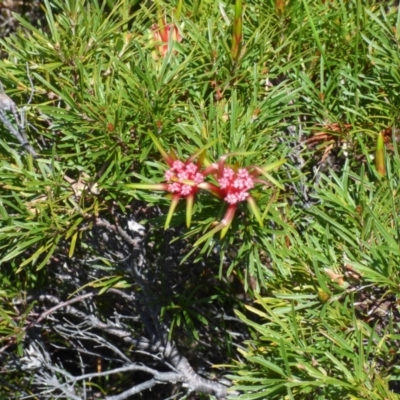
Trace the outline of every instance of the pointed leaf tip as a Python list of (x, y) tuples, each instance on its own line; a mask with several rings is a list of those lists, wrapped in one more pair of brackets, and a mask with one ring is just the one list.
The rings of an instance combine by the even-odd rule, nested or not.
[(168, 229), (169, 226), (178, 203), (180, 199), (180, 195), (173, 195), (172, 199), (168, 213), (165, 223), (164, 230)]
[(263, 227), (263, 219), (259, 209), (253, 197), (252, 196), (248, 196), (247, 200), (249, 208), (255, 217), (260, 226)]
[(187, 228), (190, 228), (192, 215), (193, 211), (194, 200), (194, 196), (195, 195), (191, 194), (187, 196), (186, 201), (186, 222)]
[(152, 132), (148, 132), (149, 135), (153, 142), (163, 158), (167, 165), (171, 166), (174, 160), (175, 160), (173, 156), (168, 154), (161, 144), (157, 138)]

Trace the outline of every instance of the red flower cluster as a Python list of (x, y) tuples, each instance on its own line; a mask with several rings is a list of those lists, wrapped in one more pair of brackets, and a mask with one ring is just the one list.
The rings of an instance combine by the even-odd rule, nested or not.
[(225, 167), (222, 173), (222, 177), (218, 179), (218, 181), (220, 188), (224, 193), (224, 199), (227, 203), (232, 204), (236, 204), (245, 200), (246, 200), (249, 195), (248, 191), (254, 187), (254, 181), (250, 174), (246, 169), (242, 168), (235, 172), (231, 167)]
[[(204, 160), (206, 148), (212, 146), (214, 142), (210, 143), (196, 152), (184, 162), (178, 159), (174, 152), (167, 154), (154, 134), (150, 134), (151, 138), (162, 155), (169, 168), (164, 175), (167, 182), (159, 184), (129, 184), (130, 188), (140, 189), (163, 190), (172, 193), (172, 200), (165, 224), (166, 229), (169, 225), (174, 211), (181, 197), (186, 198), (187, 205), (186, 214), (187, 227), (190, 226), (195, 196), (199, 189), (207, 190), (225, 201), (228, 205), (224, 218), (211, 230), (196, 242), (195, 246), (199, 245), (217, 232), (221, 231), (221, 239), (225, 235), (233, 220), (239, 202), (247, 201), (250, 209), (262, 227), (263, 221), (254, 198), (249, 194), (257, 182), (268, 186), (272, 181), (275, 185), (280, 186), (267, 172), (278, 167), (286, 161), (281, 160), (263, 167), (252, 166), (244, 168), (235, 168), (225, 165), (226, 159), (230, 156), (237, 156), (241, 153), (227, 154), (220, 158), (219, 162), (212, 164), (201, 171), (201, 166)], [(204, 180), (209, 175), (213, 175), (218, 185)], [(268, 180), (259, 179), (260, 175), (264, 175)], [(197, 165), (192, 162), (198, 157)]]
[(188, 181), (193, 182), (197, 185), (204, 181), (204, 175), (199, 172), (199, 167), (193, 163), (186, 164), (179, 160), (177, 160), (172, 163), (172, 167), (166, 171), (164, 175), (166, 179), (169, 184), (167, 190), (171, 193), (179, 194), (182, 197), (186, 197), (197, 192), (197, 186), (187, 184)]

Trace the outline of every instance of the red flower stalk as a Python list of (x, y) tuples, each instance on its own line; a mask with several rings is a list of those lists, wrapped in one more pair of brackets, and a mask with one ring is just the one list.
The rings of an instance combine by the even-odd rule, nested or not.
[(235, 13), (233, 25), (232, 40), (231, 53), (233, 61), (236, 62), (239, 57), (241, 48), (243, 31), (242, 10), (242, 0), (235, 0)]
[(275, 7), (276, 13), (278, 16), (282, 16), (284, 14), (285, 8), (285, 0), (275, 0)]
[[(159, 24), (153, 24), (151, 29), (154, 41), (159, 54), (164, 59), (168, 51), (168, 44), (171, 37), (171, 41), (182, 42), (182, 37), (176, 25), (174, 24), (167, 24), (165, 16), (159, 19)], [(154, 58), (158, 59), (158, 55), (156, 53)]]
[[(272, 182), (279, 186), (281, 186), (266, 172), (283, 164), (285, 160), (278, 161), (263, 168), (255, 166), (251, 166), (244, 168), (234, 168), (225, 165), (226, 158), (232, 155), (237, 155), (240, 153), (233, 153), (221, 157), (219, 163), (211, 165), (203, 171), (203, 175), (213, 174), (216, 179), (219, 186), (213, 184), (208, 182), (199, 183), (198, 188), (209, 190), (215, 195), (225, 201), (228, 205), (227, 210), (221, 222), (196, 242), (194, 246), (197, 246), (221, 230), (221, 239), (225, 236), (233, 220), (237, 207), (240, 202), (247, 201), (250, 209), (261, 226), (263, 226), (263, 220), (254, 198), (250, 195), (249, 191), (254, 188), (256, 183), (261, 183), (268, 186)], [(266, 176), (270, 182), (259, 178), (261, 174)]]
[[(200, 169), (205, 157), (205, 150), (209, 147), (215, 144), (214, 140), (194, 153), (185, 161), (178, 160), (176, 153), (172, 150), (169, 155), (164, 149), (156, 137), (151, 132), (149, 134), (169, 168), (164, 175), (167, 182), (158, 184), (144, 184), (140, 183), (128, 184), (127, 187), (137, 189), (145, 189), (167, 191), (172, 194), (172, 200), (166, 220), (165, 225), (165, 230), (169, 227), (172, 217), (178, 203), (181, 198), (186, 198), (186, 221), (187, 227), (190, 227), (194, 201), (195, 196), (199, 188), (199, 184), (203, 183), (204, 179), (204, 175), (200, 171)], [(197, 158), (197, 164), (192, 162)]]

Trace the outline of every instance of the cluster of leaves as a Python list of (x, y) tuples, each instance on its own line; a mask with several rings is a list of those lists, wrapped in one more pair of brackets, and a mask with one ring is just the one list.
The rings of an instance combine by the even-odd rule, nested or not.
[[(131, 213), (138, 200), (149, 210), (141, 222), (150, 227), (155, 252), (162, 252), (163, 241), (173, 239), (177, 258), (192, 265), (208, 259), (217, 277), (234, 276), (256, 302), (245, 307), (246, 300), (229, 303), (253, 335), (240, 350), (240, 357), (226, 365), (241, 399), (272, 398), (320, 399), (341, 397), (377, 399), (395, 398), (392, 381), (396, 381), (400, 328), (398, 308), (400, 251), (398, 219), (400, 158), (397, 150), (400, 78), (399, 72), (400, 8), (371, 0), (296, 1), (250, 0), (241, 6), (212, 0), (164, 2), (78, 0), (44, 0), (47, 24), (38, 28), (16, 14), (21, 31), (1, 41), (1, 51), (8, 55), (0, 61), (0, 78), (8, 94), (24, 112), (29, 140), (39, 157), (25, 154), (5, 126), (0, 126), (0, 189), (1, 331), (4, 341), (15, 338), (22, 354), (23, 327), (30, 309), (16, 317), (11, 300), (19, 293), (29, 293), (50, 284), (50, 270), (61, 257), (93, 256), (97, 260), (89, 275), (98, 277), (97, 288), (136, 286), (91, 245), (90, 233), (99, 218), (120, 219)], [(266, 188), (255, 195), (264, 226), (250, 216), (244, 204), (238, 204), (235, 220), (223, 240), (208, 236), (203, 247), (192, 247), (226, 212), (217, 200), (199, 193), (190, 229), (182, 229), (186, 211), (178, 206), (171, 224), (175, 238), (163, 234), (164, 217), (154, 217), (154, 209), (165, 211), (170, 201), (160, 194), (136, 190), (139, 182), (164, 182), (160, 158), (152, 136), (166, 148), (174, 148), (180, 160), (215, 142), (207, 151), (213, 161), (227, 154), (245, 154), (244, 166), (273, 164), (285, 158), (289, 161), (272, 177), (284, 190)], [(215, 300), (233, 299), (229, 293), (213, 293), (197, 286), (195, 273), (187, 282), (192, 291), (175, 291), (162, 308), (162, 316), (169, 313), (172, 327), (185, 328), (192, 338), (206, 340), (207, 308)], [(167, 51), (155, 55), (161, 45), (154, 42), (154, 26), (161, 21), (174, 24)], [(372, 161), (379, 131), (385, 143), (385, 169), (378, 174)], [(231, 336), (219, 330), (217, 335), (231, 344)], [(109, 279), (98, 275), (99, 269), (116, 275)]]
[[(321, 203), (309, 209), (308, 214), (311, 219), (306, 234), (290, 236), (290, 247), (282, 248), (275, 260), (283, 272), (290, 266), (290, 278), (270, 279), (266, 284), (267, 294), (257, 297), (256, 303), (261, 307), (246, 307), (260, 318), (257, 323), (238, 311), (240, 318), (255, 329), (255, 333), (246, 350), (241, 351), (253, 367), (237, 365), (242, 374), (230, 377), (241, 383), (240, 388), (246, 392), (256, 390), (260, 392), (250, 396), (244, 395), (239, 398), (281, 398), (285, 396), (308, 399), (311, 394), (320, 398), (333, 398), (339, 395), (352, 398), (379, 399), (393, 399), (398, 397), (390, 390), (390, 380), (397, 380), (398, 347), (400, 339), (398, 301), (399, 290), (398, 263), (400, 254), (398, 242), (399, 231), (396, 219), (400, 205), (387, 181), (378, 187), (361, 172), (361, 176), (350, 172), (347, 164), (340, 177), (333, 174), (331, 179), (323, 178), (324, 183), (317, 189), (316, 194)], [(398, 181), (398, 173), (390, 173), (392, 182)], [(400, 163), (398, 159), (393, 165), (397, 172)]]

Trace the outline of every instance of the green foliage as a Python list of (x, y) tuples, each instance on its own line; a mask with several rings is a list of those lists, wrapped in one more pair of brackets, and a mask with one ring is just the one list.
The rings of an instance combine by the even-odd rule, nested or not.
[[(334, 173), (330, 179), (323, 177), (315, 195), (320, 203), (310, 208), (309, 214), (312, 219), (305, 234), (289, 238), (292, 245), (283, 252), (276, 252), (276, 267), (291, 265), (290, 282), (276, 276), (265, 281), (266, 297), (257, 296), (256, 307), (246, 307), (260, 318), (255, 321), (238, 312), (239, 317), (254, 329), (253, 340), (249, 341), (247, 350), (242, 352), (248, 362), (235, 366), (241, 374), (230, 377), (238, 382), (237, 389), (256, 393), (241, 395), (239, 399), (272, 398), (280, 399), (284, 397), (300, 399), (309, 397), (328, 398), (342, 397), (371, 399), (398, 398), (389, 389), (388, 383), (394, 373), (393, 366), (396, 362), (396, 349), (399, 337), (397, 302), (400, 292), (398, 270), (400, 251), (398, 243), (399, 232), (396, 219), (400, 205), (398, 199), (388, 187), (388, 181), (376, 186), (376, 176), (370, 180), (362, 169), (360, 175), (350, 172), (348, 166), (343, 170), (340, 178)], [(394, 174), (389, 179), (398, 186), (398, 159)]]
[[(219, 268), (212, 261), (213, 273), (222, 280), (234, 276), (255, 301), (253, 305), (236, 299), (230, 303), (251, 334), (239, 357), (229, 364), (238, 399), (396, 399), (388, 383), (399, 379), (396, 367), (400, 335), (398, 301), (400, 293), (399, 200), (400, 160), (398, 152), (400, 8), (370, 0), (294, 1), (250, 0), (236, 5), (212, 0), (161, 2), (78, 0), (72, 1), (44, 0), (47, 25), (39, 28), (18, 16), (20, 32), (1, 40), (0, 77), (7, 92), (26, 114), (28, 139), (40, 156), (36, 159), (24, 152), (3, 124), (0, 128), (0, 243), (1, 281), (0, 332), (6, 340), (13, 335), (21, 347), (31, 303), (22, 315), (14, 315), (11, 300), (25, 291), (42, 289), (47, 283), (50, 263), (61, 254), (70, 260), (83, 255), (96, 255), (96, 269), (108, 272), (86, 283), (102, 292), (136, 284), (90, 245), (90, 233), (99, 218), (125, 217), (138, 199), (150, 210), (142, 222), (148, 226), (160, 259), (162, 246), (179, 246), (180, 265), (195, 264), (218, 257)], [(234, 221), (224, 238), (210, 237), (198, 247), (193, 245), (223, 217), (226, 210), (220, 201), (200, 192), (195, 201), (190, 229), (184, 228), (185, 208), (180, 203), (171, 222), (173, 237), (167, 237), (163, 229), (170, 200), (161, 193), (138, 190), (139, 183), (164, 183), (162, 160), (151, 136), (183, 159), (206, 147), (208, 165), (229, 153), (235, 153), (229, 163), (243, 167), (262, 166), (288, 160), (279, 170), (269, 171), (272, 187), (259, 186), (252, 194), (260, 210), (263, 228), (244, 203), (239, 204)], [(170, 324), (170, 337), (185, 332), (191, 340), (204, 340), (203, 329), (210, 335), (208, 308), (235, 296), (201, 289), (192, 275), (186, 289), (175, 290), (160, 301), (160, 315)], [(165, 44), (154, 39), (154, 25), (160, 22), (159, 9), (174, 32)], [(386, 175), (376, 170), (373, 156), (380, 131), (380, 169), (383, 155)], [(222, 340), (231, 343), (229, 335), (218, 330)]]

